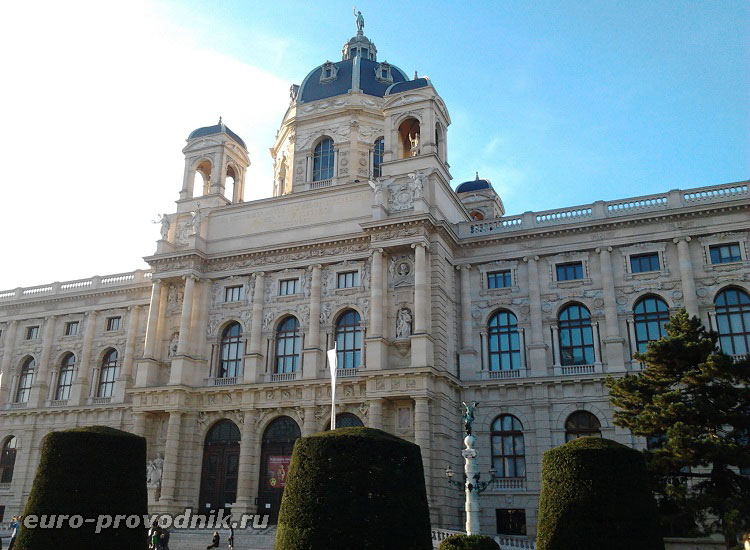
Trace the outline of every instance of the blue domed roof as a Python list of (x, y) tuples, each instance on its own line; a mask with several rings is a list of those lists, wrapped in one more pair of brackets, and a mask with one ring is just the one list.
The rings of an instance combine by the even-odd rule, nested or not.
[(398, 93), (429, 86), (431, 84), (428, 77), (420, 77), (413, 80), (408, 80), (404, 82), (399, 82), (395, 83), (388, 87), (386, 91), (386, 95), (392, 95)]
[(483, 190), (492, 188), (490, 181), (486, 179), (480, 179), (477, 174), (476, 178), (477, 179), (461, 183), (456, 189), (456, 193), (462, 193)]
[(218, 124), (211, 126), (199, 128), (191, 132), (188, 138), (188, 140), (201, 137), (223, 133), (227, 134), (240, 144), (244, 148), (246, 149), (246, 144), (239, 136), (226, 126), (220, 119)]
[[(408, 77), (401, 69), (389, 64), (391, 80), (379, 79), (376, 74), (378, 68), (385, 64), (358, 56), (335, 63), (327, 63), (319, 66), (309, 73), (302, 83), (296, 99), (300, 103), (306, 103), (345, 94), (352, 90), (358, 90), (368, 95), (379, 97), (384, 97), (388, 88), (393, 84), (407, 81)], [(332, 69), (330, 77), (322, 78), (324, 67)]]

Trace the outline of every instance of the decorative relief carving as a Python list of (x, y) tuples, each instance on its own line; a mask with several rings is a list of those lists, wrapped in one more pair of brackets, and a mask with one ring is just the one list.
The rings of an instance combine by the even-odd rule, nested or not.
[(406, 211), (413, 209), (414, 198), (414, 190), (413, 186), (405, 183), (400, 183), (398, 184), (392, 184), (388, 186), (388, 208), (390, 213)]
[(412, 257), (407, 255), (393, 256), (390, 261), (389, 270), (391, 278), (391, 286), (412, 285), (414, 284), (414, 263)]
[(183, 298), (183, 291), (179, 289), (174, 285), (170, 285), (168, 290), (167, 297), (167, 309), (166, 307), (167, 314), (172, 314), (181, 311)]

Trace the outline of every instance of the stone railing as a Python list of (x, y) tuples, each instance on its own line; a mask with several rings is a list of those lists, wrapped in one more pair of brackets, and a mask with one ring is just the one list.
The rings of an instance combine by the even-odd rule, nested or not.
[(270, 376), (270, 382), (282, 382), (295, 381), (297, 372), (283, 373), (272, 373)]
[(522, 477), (510, 477), (508, 478), (497, 478), (493, 480), (488, 489), (491, 491), (501, 491), (526, 490), (526, 479)]
[(206, 379), (207, 385), (212, 386), (226, 386), (233, 385), (237, 384), (237, 377), (212, 377)]
[(592, 364), (588, 365), (580, 365), (560, 366), (560, 373), (563, 375), (570, 375), (593, 374), (596, 372), (596, 367)]
[(342, 369), (337, 369), (336, 378), (343, 378), (354, 377), (358, 375), (358, 368), (344, 368)]
[(152, 272), (144, 270), (137, 270), (132, 272), (92, 277), (87, 279), (59, 282), (31, 287), (20, 287), (12, 290), (0, 291), (0, 302), (16, 300), (42, 298), (59, 295), (72, 294), (77, 292), (101, 289), (107, 289), (150, 282)]
[(323, 180), (313, 181), (308, 184), (308, 190), (313, 190), (328, 187), (333, 185), (333, 179), (327, 179)]
[(527, 550), (536, 550), (536, 546), (534, 541), (522, 536), (496, 535), (494, 538), (495, 542), (499, 545), (501, 550), (516, 550), (520, 549)]
[(512, 369), (510, 370), (487, 371), (483, 371), (483, 378), (492, 380), (495, 379), (515, 379), (519, 378), (526, 377), (526, 369)]
[(594, 221), (679, 209), (714, 203), (720, 203), (743, 198), (750, 199), (747, 181), (714, 186), (682, 190), (673, 190), (669, 192), (611, 201), (597, 201), (591, 204), (537, 212), (526, 212), (521, 215), (471, 222), (464, 222), (458, 225), (459, 238), (465, 238), (523, 230), (539, 229), (552, 226)]

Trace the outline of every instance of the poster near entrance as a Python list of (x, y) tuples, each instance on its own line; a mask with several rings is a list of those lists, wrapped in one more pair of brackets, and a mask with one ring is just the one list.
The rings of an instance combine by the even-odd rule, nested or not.
[(290, 464), (291, 460), (291, 456), (283, 456), (273, 455), (268, 457), (266, 468), (267, 476), (267, 489), (280, 489), (285, 487)]

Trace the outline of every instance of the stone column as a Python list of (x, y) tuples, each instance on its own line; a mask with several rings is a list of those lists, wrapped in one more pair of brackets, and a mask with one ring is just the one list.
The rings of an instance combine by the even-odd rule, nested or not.
[[(621, 372), (625, 370), (623, 347), (625, 341), (619, 333), (619, 326), (614, 282), (611, 259), (612, 246), (596, 249), (599, 254), (604, 306), (605, 312), (606, 336), (603, 341), (605, 346), (607, 358), (607, 371), (612, 372)], [(597, 360), (602, 361), (601, 356)]]
[(43, 337), (43, 345), (38, 368), (34, 378), (29, 400), (29, 407), (39, 407), (43, 405), (47, 397), (48, 387), (49, 365), (56, 321), (56, 316), (50, 316), (45, 321)]
[(205, 279), (197, 282), (197, 291), (195, 294), (195, 303), (192, 311), (190, 332), (192, 344), (188, 353), (194, 356), (207, 356), (206, 349), (206, 329), (210, 295), (211, 282)]
[(161, 298), (161, 293), (162, 283), (159, 279), (153, 281), (152, 291), (147, 326), (144, 351), (144, 357), (149, 358), (153, 358), (157, 335), (157, 327), (159, 323), (159, 314)]
[(527, 263), (530, 312), (530, 342), (527, 346), (529, 350), (529, 364), (527, 367), (529, 375), (534, 376), (544, 376), (548, 374), (549, 370), (547, 357), (546, 353), (547, 347), (544, 341), (542, 318), (541, 296), (538, 266), (539, 256), (530, 256), (523, 259)]
[(317, 378), (318, 372), (323, 355), (320, 346), (320, 310), (321, 286), (321, 276), (322, 266), (319, 264), (311, 266), (310, 302), (309, 325), (307, 337), (305, 340), (306, 347), (303, 351), (304, 357), (302, 374), (304, 379), (313, 379)]
[(15, 341), (18, 328), (18, 324), (16, 320), (12, 320), (8, 324), (5, 330), (5, 337), (4, 352), (0, 366), (0, 372), (3, 376), (0, 376), (0, 406), (10, 403), (12, 399), (10, 394), (12, 390), (11, 379), (12, 356), (14, 355)]
[(383, 337), (383, 309), (381, 306), (383, 299), (383, 249), (379, 248), (372, 251), (371, 278), (371, 304), (370, 337)]
[(315, 415), (316, 407), (304, 407), (304, 418), (302, 428), (302, 435), (306, 436), (310, 435), (319, 431)]
[(426, 308), (427, 295), (426, 288), (426, 268), (427, 264), (426, 257), (426, 246), (422, 243), (418, 243), (411, 246), (415, 249), (415, 278), (414, 301), (414, 333), (418, 334), (425, 333), (427, 329)]
[(167, 430), (167, 438), (165, 450), (160, 503), (168, 506), (172, 504), (175, 500), (180, 450), (180, 435), (183, 411), (170, 411)]
[(145, 438), (147, 431), (147, 413), (143, 412), (133, 412), (133, 428), (132, 433), (140, 436)]
[(699, 309), (697, 299), (692, 260), (690, 254), (689, 242), (691, 241), (691, 237), (687, 236), (673, 239), (673, 242), (677, 244), (679, 261), (679, 267), (683, 293), (685, 309), (691, 317), (699, 315)]
[(430, 402), (429, 398), (423, 397), (417, 397), (413, 399), (415, 404), (414, 417), (414, 443), (420, 446), (424, 470), (427, 482), (427, 493), (428, 501), (432, 502), (433, 490), (431, 483), (433, 478), (431, 467), (431, 435)]
[(475, 352), (472, 331), (471, 298), (471, 289), (470, 285), (471, 271), (471, 264), (467, 264), (457, 267), (460, 271), (461, 305), (461, 320), (462, 350)]
[(77, 375), (72, 385), (69, 403), (73, 405), (84, 405), (88, 396), (90, 365), (97, 315), (97, 311), (90, 311), (86, 313), (84, 334), (82, 352), (79, 360), (76, 366)]
[(250, 330), (249, 347), (244, 363), (244, 382), (249, 383), (260, 381), (263, 374), (263, 357), (261, 353), (261, 344), (263, 320), (263, 310), (265, 289), (264, 276), (264, 272), (257, 272), (255, 275), (255, 284), (253, 297), (251, 325)]
[(369, 401), (369, 427), (379, 429), (383, 429), (383, 399), (376, 399)]
[(258, 414), (254, 411), (244, 411), (243, 421), (241, 428), (240, 453), (238, 467), (238, 479), (236, 503), (232, 510), (233, 515), (235, 519), (239, 518), (239, 514), (247, 514), (253, 505), (252, 498), (252, 487), (251, 482), (253, 465), (256, 459), (255, 455), (257, 442), (256, 439), (255, 424)]
[(411, 338), (411, 367), (420, 367), (430, 365), (432, 357), (432, 346), (431, 337), (428, 333), (429, 323), (428, 317), (429, 305), (429, 295), (427, 285), (429, 279), (426, 247), (425, 243), (416, 243), (411, 246), (415, 249), (414, 321), (413, 334)]
[(190, 345), (190, 331), (193, 307), (195, 280), (194, 276), (185, 276), (185, 287), (183, 299), (183, 304), (180, 325), (180, 329), (177, 355), (184, 355), (188, 352)]
[(124, 355), (121, 368), (120, 373), (115, 382), (113, 393), (113, 402), (125, 402), (125, 391), (127, 387), (132, 381), (132, 374), (135, 357), (135, 344), (137, 333), (140, 310), (138, 306), (129, 307), (129, 318)]

